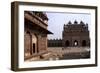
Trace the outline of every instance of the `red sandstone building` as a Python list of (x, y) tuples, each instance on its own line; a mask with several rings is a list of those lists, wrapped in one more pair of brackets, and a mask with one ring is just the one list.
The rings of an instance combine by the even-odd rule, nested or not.
[(72, 24), (70, 20), (67, 24), (64, 24), (62, 34), (62, 39), (48, 39), (48, 47), (90, 47), (90, 40), (89, 33), (88, 24), (86, 24), (82, 21), (78, 23), (77, 21), (73, 21), (75, 22), (73, 23)]
[(47, 52), (47, 34), (53, 34), (51, 32), (47, 30), (48, 25), (47, 21), (48, 23), (48, 19), (46, 14), (42, 12), (27, 11), (25, 11), (24, 14), (24, 59), (28, 59), (28, 58), (36, 56), (41, 56), (39, 55), (43, 54)]
[(62, 43), (64, 47), (89, 47), (90, 45), (90, 39), (89, 35), (88, 24), (85, 24), (82, 20), (79, 24), (77, 21), (74, 21), (73, 25), (69, 20), (68, 24), (65, 24), (64, 27), (62, 36), (63, 40), (62, 38)]

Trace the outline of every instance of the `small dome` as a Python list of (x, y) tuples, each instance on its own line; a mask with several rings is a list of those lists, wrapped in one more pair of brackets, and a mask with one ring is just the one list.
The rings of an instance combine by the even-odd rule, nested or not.
[(84, 24), (83, 20), (82, 22), (81, 20), (80, 24)]
[(72, 24), (70, 20), (68, 23), (68, 24)]
[(74, 23), (75, 24), (79, 23), (75, 20)]

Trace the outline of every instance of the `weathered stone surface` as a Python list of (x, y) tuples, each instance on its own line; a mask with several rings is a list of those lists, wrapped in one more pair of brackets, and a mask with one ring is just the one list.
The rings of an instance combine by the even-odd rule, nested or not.
[[(43, 21), (48, 21), (48, 19), (45, 14), (44, 14), (41, 12), (36, 13), (38, 12), (26, 11), (24, 13), (24, 21), (25, 19), (24, 24), (25, 22), (24, 27), (24, 55), (25, 59), (28, 58), (29, 58), (30, 61), (32, 59), (32, 60), (36, 60), (40, 59), (40, 53), (48, 51), (47, 50), (47, 33), (48, 35), (47, 31), (48, 32), (47, 28), (47, 24)], [(43, 55), (43, 57), (47, 56), (48, 55)], [(30, 59), (30, 58), (31, 56), (33, 58)], [(35, 55), (37, 56), (34, 56)]]

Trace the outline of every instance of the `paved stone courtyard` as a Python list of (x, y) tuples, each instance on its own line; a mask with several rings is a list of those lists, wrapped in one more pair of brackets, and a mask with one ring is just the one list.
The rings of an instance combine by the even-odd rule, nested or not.
[(59, 59), (77, 59), (86, 58), (90, 58), (90, 49), (87, 47), (70, 47), (66, 48), (65, 46), (65, 48), (59, 47), (60, 48), (55, 47), (57, 48), (52, 47), (47, 49), (50, 51), (51, 51), (56, 54), (59, 55)]
[(66, 47), (68, 48), (64, 47), (66, 48), (58, 47), (48, 47), (48, 51), (45, 53), (32, 57), (31, 58), (26, 60), (26, 62), (30, 61), (28, 62), (35, 61), (45, 61), (48, 60), (46, 61), (51, 60), (61, 60), (74, 59), (81, 59), (90, 58), (90, 49), (87, 47)]

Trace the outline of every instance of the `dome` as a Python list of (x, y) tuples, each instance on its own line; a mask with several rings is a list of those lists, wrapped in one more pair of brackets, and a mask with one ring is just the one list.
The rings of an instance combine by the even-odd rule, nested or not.
[(70, 20), (68, 23), (68, 24), (72, 24)]
[(80, 24), (84, 24), (83, 20), (82, 22), (81, 20)]
[(74, 24), (78, 24), (78, 23), (75, 19)]

